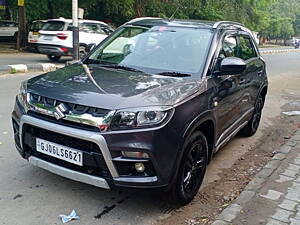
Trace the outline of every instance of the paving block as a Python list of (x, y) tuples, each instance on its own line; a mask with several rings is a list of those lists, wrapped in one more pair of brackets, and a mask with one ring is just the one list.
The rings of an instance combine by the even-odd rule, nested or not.
[(218, 216), (218, 220), (222, 220), (228, 222), (232, 222), (232, 220), (236, 218), (236, 217), (240, 212), (242, 208), (240, 205), (236, 204), (232, 204), (230, 205), (222, 211), (222, 213)]
[(299, 172), (300, 170), (300, 166), (298, 165), (292, 164), (290, 163), (287, 169)]
[(286, 154), (290, 152), (291, 148), (291, 146), (285, 145), (284, 145), (277, 151), (280, 153), (282, 153)]
[(274, 155), (272, 159), (273, 160), (282, 160), (286, 158), (286, 154), (280, 153), (278, 153)]
[(298, 142), (291, 140), (285, 144), (289, 145), (288, 146), (294, 147), (298, 144), (296, 143)]
[(266, 179), (262, 178), (255, 177), (252, 181), (251, 180), (245, 188), (245, 190), (251, 190), (255, 191), (259, 189), (262, 185), (265, 180)]
[(225, 221), (219, 220), (217, 220), (210, 225), (229, 225), (229, 223)]
[(238, 205), (243, 205), (250, 201), (255, 195), (255, 192), (253, 191), (246, 190), (242, 192), (235, 201), (235, 203), (240, 204)]
[(267, 224), (265, 225), (286, 225), (289, 223), (285, 223), (277, 220), (271, 219), (269, 219)]
[(299, 225), (300, 223), (300, 218), (290, 218), (290, 225)]
[(298, 191), (294, 189), (288, 189), (287, 192), (286, 196), (285, 194), (285, 199), (287, 199), (298, 202), (299, 204), (300, 202), (300, 195), (299, 191)]
[(287, 223), (289, 222), (289, 218), (292, 214), (293, 216), (293, 212), (286, 210), (278, 208), (277, 207), (275, 214), (270, 217), (272, 218), (279, 221)]
[(295, 158), (293, 162), (294, 164), (299, 165), (300, 165), (300, 159)]
[(281, 183), (282, 183), (294, 180), (295, 178), (283, 175), (279, 175), (279, 179), (275, 180), (276, 182)]
[(267, 178), (268, 177), (273, 173), (274, 169), (267, 168), (263, 168), (256, 176), (260, 178)]
[(287, 169), (282, 173), (280, 174), (283, 175), (290, 177), (295, 178), (296, 178), (298, 173), (297, 171)]
[(276, 169), (280, 164), (282, 162), (278, 160), (272, 160), (270, 161), (266, 164), (264, 168)]
[(268, 190), (268, 193), (265, 195), (260, 194), (261, 197), (269, 199), (275, 201), (275, 200), (279, 200), (279, 199), (283, 193), (273, 190)]
[(294, 141), (300, 141), (300, 134), (295, 134), (292, 138), (291, 140)]
[(294, 201), (288, 199), (284, 199), (282, 203), (278, 205), (280, 208), (291, 211), (295, 211), (295, 209), (298, 203)]

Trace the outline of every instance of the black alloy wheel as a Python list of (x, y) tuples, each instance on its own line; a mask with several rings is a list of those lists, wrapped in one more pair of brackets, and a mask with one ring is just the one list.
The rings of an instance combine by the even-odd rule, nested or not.
[(171, 202), (178, 206), (184, 205), (188, 203), (193, 200), (199, 189), (202, 183), (205, 173), (208, 160), (208, 146), (206, 138), (201, 131), (197, 131), (189, 137), (187, 141), (185, 146), (184, 153), (178, 173), (176, 183), (173, 187), (171, 193)]

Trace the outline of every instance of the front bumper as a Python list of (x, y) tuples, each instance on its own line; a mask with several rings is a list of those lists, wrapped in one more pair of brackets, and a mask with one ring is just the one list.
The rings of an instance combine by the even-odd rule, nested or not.
[[(118, 173), (116, 166), (109, 150), (105, 139), (101, 134), (96, 132), (78, 129), (57, 124), (46, 121), (27, 115), (22, 115), (19, 123), (13, 118), (14, 127), (18, 126), (19, 131), (17, 135), (16, 147), (23, 157), (28, 159), (31, 164), (40, 167), (49, 171), (65, 177), (100, 187), (107, 188), (115, 186), (136, 187), (158, 187), (165, 186), (159, 181), (157, 176), (139, 177), (135, 177), (123, 176)], [(49, 136), (52, 131), (55, 131), (55, 133), (88, 141), (96, 144), (99, 148), (101, 152), (100, 156), (103, 156), (104, 162), (98, 159), (96, 153), (88, 154), (90, 153), (85, 153), (89, 158), (87, 164), (91, 164), (92, 161), (100, 161), (100, 163), (105, 164), (104, 167), (108, 169), (108, 175), (102, 177), (86, 174), (88, 173), (77, 171), (72, 168), (68, 168), (63, 165), (58, 164), (53, 161), (52, 157), (44, 156), (42, 157), (33, 150), (34, 143), (30, 148), (25, 148), (24, 144), (26, 141), (29, 132), (27, 130), (30, 125), (38, 129), (49, 130)]]
[(110, 189), (110, 187), (106, 181), (105, 179), (99, 177), (86, 174), (82, 173), (72, 170), (50, 163), (46, 161), (33, 156), (29, 156), (28, 160), (30, 164), (44, 169), (49, 171), (53, 173), (70, 179), (88, 184), (106, 189)]

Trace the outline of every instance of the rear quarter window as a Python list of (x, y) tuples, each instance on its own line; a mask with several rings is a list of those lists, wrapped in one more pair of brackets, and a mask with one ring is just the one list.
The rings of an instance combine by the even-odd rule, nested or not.
[(49, 21), (47, 22), (43, 25), (42, 30), (51, 31), (63, 31), (65, 27), (65, 22), (59, 21)]

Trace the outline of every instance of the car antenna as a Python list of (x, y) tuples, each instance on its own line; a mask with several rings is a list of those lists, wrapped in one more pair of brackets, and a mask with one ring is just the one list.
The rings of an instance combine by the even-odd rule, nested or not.
[(174, 17), (175, 15), (182, 5), (179, 1), (179, 5), (178, 6), (173, 13), (169, 18), (168, 20), (171, 21)]

